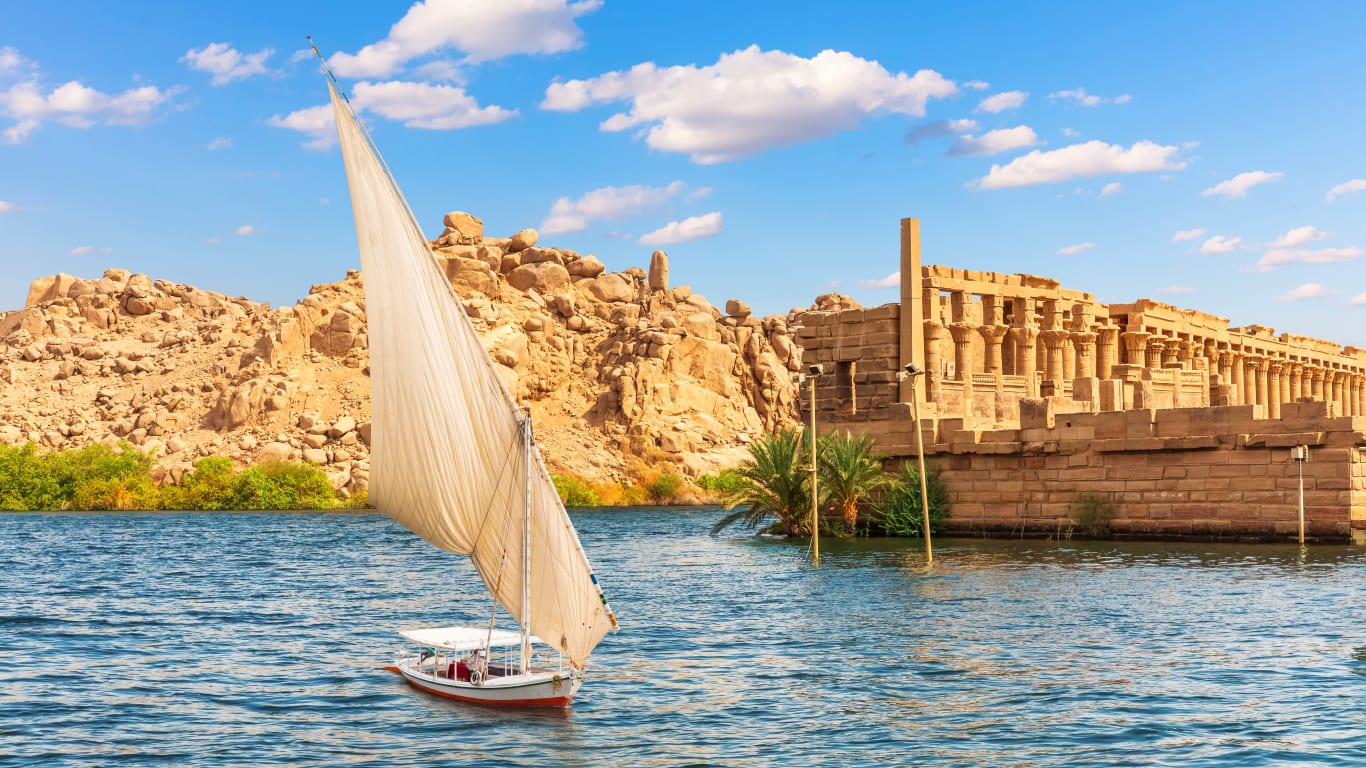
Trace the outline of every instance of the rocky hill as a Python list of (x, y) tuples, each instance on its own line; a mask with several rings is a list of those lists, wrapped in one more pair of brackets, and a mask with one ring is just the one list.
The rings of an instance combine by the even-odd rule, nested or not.
[[(318, 285), (292, 307), (279, 308), (113, 268), (96, 280), (61, 274), (33, 281), (24, 308), (0, 314), (0, 442), (66, 448), (123, 439), (159, 454), (165, 480), (173, 482), (201, 456), (224, 455), (243, 465), (277, 457), (322, 464), (338, 488), (351, 492), (367, 486), (370, 395), (363, 276), (353, 269), (340, 282)], [(595, 256), (539, 245), (533, 229), (505, 238), (485, 238), (479, 218), (455, 211), (433, 250), (513, 392), (533, 407), (539, 441), (552, 470), (599, 480), (626, 480), (647, 466), (696, 476), (735, 463), (752, 437), (797, 420), (792, 372), (800, 368), (800, 353), (789, 330), (790, 316), (753, 317), (745, 303), (731, 298), (722, 311), (685, 286), (670, 286), (667, 254), (656, 250), (646, 268), (609, 273)]]

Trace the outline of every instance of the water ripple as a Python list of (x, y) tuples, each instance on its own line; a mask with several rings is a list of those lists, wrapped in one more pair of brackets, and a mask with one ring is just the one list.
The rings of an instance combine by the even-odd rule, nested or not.
[(470, 569), (373, 514), (0, 514), (0, 766), (249, 765), (726, 766), (849, 765), (1041, 766), (1357, 766), (1366, 764), (1366, 552), (1352, 548), (961, 540), (939, 542), (932, 570), (914, 541), (823, 542), (821, 568), (808, 564), (804, 543), (706, 535), (716, 511), (576, 511), (583, 540), (624, 623), (594, 654), (588, 680), (571, 710), (530, 711), (481, 709), (419, 694), (380, 668), (398, 648), (393, 628), (417, 623), (482, 621), (490, 605)]

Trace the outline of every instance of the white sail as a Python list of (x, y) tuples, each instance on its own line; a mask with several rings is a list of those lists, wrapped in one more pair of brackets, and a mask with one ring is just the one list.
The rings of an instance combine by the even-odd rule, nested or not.
[[(370, 355), (372, 420), (369, 498), (374, 506), (438, 548), (468, 556), (492, 594), (512, 616), (580, 666), (615, 622), (570, 521), (537, 451), (525, 456), (520, 412), (495, 369), (401, 193), (351, 111), (329, 85), (350, 190), (365, 289)], [(530, 616), (523, 616), (523, 539), (527, 461), (531, 461), (530, 504)]]

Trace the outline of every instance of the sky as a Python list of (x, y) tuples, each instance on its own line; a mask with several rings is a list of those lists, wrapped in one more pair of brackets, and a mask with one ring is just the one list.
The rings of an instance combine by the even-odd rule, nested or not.
[(597, 255), (612, 271), (648, 265), (653, 249), (668, 252), (672, 285), (689, 285), (718, 306), (739, 297), (760, 314), (784, 313), (832, 290), (873, 306), (898, 300), (899, 219), (920, 218), (924, 263), (1050, 277), (1108, 303), (1153, 299), (1249, 323), (1366, 348), (1366, 4), (1241, 2), (1055, 3), (1051, 4), (769, 1), (661, 3), (618, 0), (474, 0), (186, 3), (6, 0), (0, 17), (0, 308), (20, 308), (32, 278), (61, 272), (94, 278), (110, 266), (284, 306), (358, 265), (352, 216), (323, 76), (304, 36), (311, 34), (367, 125), (427, 234), (437, 238), (445, 211), (465, 210), (482, 218), (489, 237), (535, 226), (543, 244)]

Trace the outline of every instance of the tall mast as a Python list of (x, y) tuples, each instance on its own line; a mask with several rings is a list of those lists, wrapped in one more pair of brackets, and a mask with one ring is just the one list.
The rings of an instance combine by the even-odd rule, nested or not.
[(531, 494), (531, 415), (529, 407), (525, 407), (523, 413), (523, 459), (525, 474), (524, 518), (523, 535), (522, 576), (521, 629), (522, 641), (520, 671), (523, 675), (528, 674), (530, 662), (530, 629), (529, 625), (531, 608), (530, 587), (531, 574), (530, 555)]

